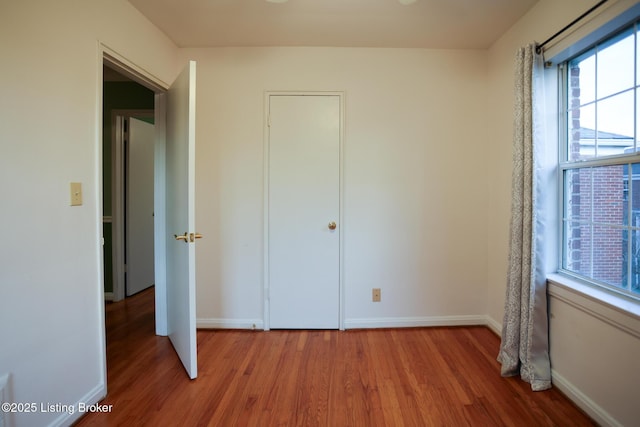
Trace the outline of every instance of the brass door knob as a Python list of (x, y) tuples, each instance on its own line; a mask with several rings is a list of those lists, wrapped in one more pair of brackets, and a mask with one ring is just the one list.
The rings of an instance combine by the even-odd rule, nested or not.
[(202, 234), (198, 233), (190, 233), (189, 238), (190, 242), (194, 242), (196, 239), (200, 239), (204, 236)]
[(181, 240), (186, 243), (188, 242), (188, 233), (185, 232), (183, 235), (174, 235), (175, 240)]
[(337, 226), (335, 222), (334, 223), (333, 221), (328, 224), (328, 228), (331, 230), (335, 230)]

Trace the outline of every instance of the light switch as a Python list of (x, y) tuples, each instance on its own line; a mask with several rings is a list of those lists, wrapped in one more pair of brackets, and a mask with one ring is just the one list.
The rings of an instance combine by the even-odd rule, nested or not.
[(82, 197), (82, 187), (81, 183), (76, 182), (72, 182), (71, 184), (70, 182), (70, 197), (71, 201), (70, 205), (73, 206), (80, 206), (83, 204)]

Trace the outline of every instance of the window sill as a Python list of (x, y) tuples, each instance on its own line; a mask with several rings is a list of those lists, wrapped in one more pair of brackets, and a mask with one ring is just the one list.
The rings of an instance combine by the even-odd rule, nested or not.
[(548, 274), (547, 279), (549, 295), (562, 301), (613, 326), (640, 339), (640, 304), (622, 297), (591, 286), (567, 276), (559, 274)]

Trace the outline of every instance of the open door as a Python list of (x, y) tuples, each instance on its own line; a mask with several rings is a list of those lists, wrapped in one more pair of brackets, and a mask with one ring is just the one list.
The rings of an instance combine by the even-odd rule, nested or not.
[(168, 335), (190, 378), (194, 379), (197, 375), (195, 292), (196, 288), (195, 275), (195, 105), (195, 62), (190, 61), (169, 89), (167, 95), (166, 128), (167, 132), (166, 145), (166, 222), (167, 228), (166, 263), (167, 318)]

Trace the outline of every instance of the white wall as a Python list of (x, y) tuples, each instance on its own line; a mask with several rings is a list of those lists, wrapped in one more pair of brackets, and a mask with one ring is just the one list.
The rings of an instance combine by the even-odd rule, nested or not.
[[(263, 98), (265, 90), (344, 90), (346, 94), (345, 184), (345, 313), (348, 326), (477, 321), (488, 313), (494, 327), (500, 323), (503, 311), (510, 198), (512, 87), (513, 56), (516, 48), (531, 41), (544, 39), (596, 2), (543, 0), (487, 52), (378, 49), (286, 48), (182, 50), (183, 57), (198, 59), (197, 225), (206, 237), (198, 245), (198, 317), (205, 326), (248, 327), (262, 321), (263, 203)], [(10, 371), (12, 401), (71, 403), (96, 399), (104, 392), (100, 234), (100, 136), (98, 39), (165, 82), (170, 82), (182, 63), (173, 44), (124, 0), (0, 2), (0, 93), (0, 145), (0, 190), (3, 239), (0, 245), (0, 377)], [(612, 420), (631, 425), (634, 409), (630, 400), (609, 401), (602, 393), (603, 375), (611, 372), (616, 393), (633, 390), (639, 379), (626, 373), (637, 370), (628, 356), (611, 364), (612, 354), (639, 355), (639, 341), (561, 300), (552, 297), (552, 364), (568, 385), (589, 398)], [(44, 425), (63, 420), (50, 413), (14, 418), (16, 425)], [(68, 207), (70, 181), (83, 182), (84, 207)], [(382, 303), (370, 303), (372, 287), (382, 287)], [(555, 342), (574, 344), (560, 348)]]
[[(264, 91), (269, 90), (337, 90), (346, 92), (344, 168), (344, 260), (345, 318), (347, 327), (433, 324), (437, 321), (482, 323), (486, 311), (487, 221), (486, 174), (486, 52), (385, 49), (313, 48), (232, 48), (224, 49), (188, 49), (182, 54), (197, 61), (197, 229), (206, 235), (197, 248), (198, 316), (200, 326), (249, 327), (263, 323), (263, 143)], [(382, 303), (371, 303), (371, 288), (382, 288)]]
[[(74, 404), (80, 401), (95, 401), (105, 390), (103, 357), (104, 349), (100, 245), (101, 186), (99, 170), (101, 151), (98, 142), (102, 123), (99, 113), (101, 68), (98, 47), (99, 40), (163, 80), (170, 81), (178, 69), (177, 48), (124, 0), (68, 1), (0, 1), (0, 51), (2, 55), (0, 70), (0, 188), (2, 236), (0, 244), (0, 375), (11, 373), (11, 400), (18, 402), (42, 402)], [(18, 426), (45, 425), (68, 421), (67, 414), (40, 413), (19, 415), (8, 421)], [(73, 181), (82, 182), (84, 194), (84, 206), (69, 207), (69, 184)]]
[[(635, 397), (640, 379), (636, 365), (640, 354), (640, 340), (596, 316), (576, 303), (576, 299), (561, 299), (553, 294), (550, 299), (550, 349), (554, 384), (578, 403), (601, 424), (637, 425), (637, 407)], [(489, 50), (488, 92), (491, 96), (487, 101), (489, 113), (490, 143), (488, 147), (488, 204), (490, 211), (488, 218), (488, 313), (492, 325), (499, 328), (502, 321), (507, 265), (511, 176), (511, 158), (514, 54), (519, 47), (535, 41), (541, 42), (592, 6), (596, 1), (570, 1), (542, 0)]]

